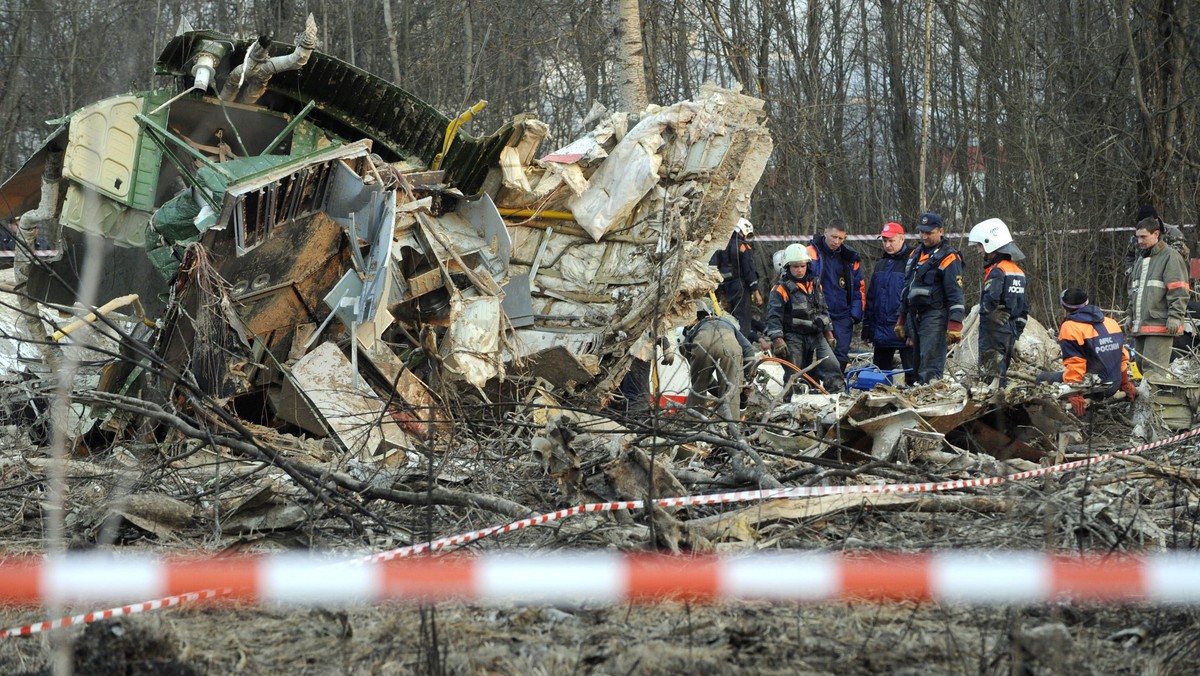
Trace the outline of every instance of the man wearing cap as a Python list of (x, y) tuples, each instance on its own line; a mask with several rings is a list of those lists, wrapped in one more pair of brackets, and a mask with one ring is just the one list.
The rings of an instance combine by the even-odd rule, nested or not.
[(910, 341), (916, 358), (916, 383), (926, 384), (943, 376), (948, 346), (961, 341), (965, 306), (962, 273), (963, 258), (945, 239), (942, 218), (935, 212), (927, 212), (920, 217), (917, 229), (922, 242), (911, 254), (906, 265), (905, 287), (902, 292), (900, 315), (894, 327), (895, 334)]
[[(1087, 293), (1082, 289), (1070, 288), (1064, 290), (1060, 296), (1060, 304), (1069, 314), (1061, 326), (1058, 338), (1065, 370), (1061, 372), (1045, 372), (1038, 375), (1037, 382), (1081, 383), (1086, 374), (1094, 374), (1109, 387), (1095, 396), (1102, 398), (1110, 397), (1120, 389), (1132, 403), (1136, 399), (1137, 393), (1128, 376), (1129, 353), (1124, 346), (1124, 336), (1116, 321), (1105, 316), (1100, 308), (1089, 303)], [(1082, 418), (1087, 408), (1087, 401), (1081, 393), (1075, 393), (1067, 397), (1075, 414)]]
[(812, 272), (820, 281), (836, 342), (834, 349), (835, 356), (843, 372), (849, 361), (848, 352), (853, 333), (853, 325), (862, 321), (865, 301), (865, 285), (859, 253), (844, 243), (847, 236), (846, 223), (840, 219), (833, 219), (825, 228), (822, 237), (814, 236), (807, 247), (812, 260), (811, 265)]
[(1135, 235), (1139, 249), (1130, 272), (1129, 310), (1126, 319), (1129, 334), (1133, 336), (1138, 368), (1145, 374), (1153, 372), (1165, 373), (1171, 360), (1172, 339), (1182, 333), (1187, 311), (1189, 292), (1187, 264), (1179, 253), (1162, 240), (1162, 223), (1157, 218), (1147, 217), (1138, 223)]
[[(901, 367), (911, 374), (914, 367), (913, 349), (894, 333), (894, 327), (900, 315), (901, 295), (905, 282), (905, 267), (911, 251), (905, 240), (905, 231), (899, 223), (889, 222), (884, 226), (880, 235), (884, 252), (875, 265), (867, 290), (861, 338), (874, 348), (873, 363), (883, 371), (894, 369), (896, 352), (899, 352)], [(905, 380), (911, 381), (912, 376), (908, 375)]]
[(980, 381), (989, 382), (998, 375), (1000, 387), (1005, 388), (1007, 371), (1015, 344), (1025, 328), (1028, 312), (1026, 276), (1018, 263), (1026, 257), (1014, 241), (1006, 223), (998, 218), (991, 218), (976, 224), (969, 233), (969, 242), (977, 247), (980, 255), (985, 261), (984, 277), (980, 294), (978, 344), (978, 366)]

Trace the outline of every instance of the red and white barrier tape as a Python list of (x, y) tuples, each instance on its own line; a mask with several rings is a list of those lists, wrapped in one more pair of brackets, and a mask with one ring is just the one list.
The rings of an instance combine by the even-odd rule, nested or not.
[[(1065, 235), (1108, 233), (1134, 233), (1136, 229), (1133, 225), (1125, 227), (1109, 227), (1097, 229), (1076, 228), (1072, 229), (1061, 229), (1032, 233), (1016, 232), (1012, 234), (1016, 237), (1028, 236), (1035, 237), (1044, 237), (1052, 234)], [(807, 244), (811, 241), (813, 236), (809, 234), (783, 235), (761, 234), (755, 233), (751, 242), (759, 241), (764, 242), (794, 242)], [(880, 239), (879, 234), (848, 234), (846, 238), (849, 241), (876, 241)], [(965, 238), (969, 235), (965, 232), (944, 232), (943, 236), (950, 239)], [(908, 231), (905, 237), (909, 239), (917, 239), (919, 234), (914, 231)]]
[[(901, 484), (878, 484), (781, 488), (662, 498), (655, 500), (655, 504), (662, 507), (748, 502), (775, 499), (789, 499), (854, 494), (933, 492), (996, 485), (1074, 469), (1106, 461), (1118, 456), (1132, 455), (1175, 443), (1200, 434), (1200, 427), (1153, 442), (1080, 460), (1049, 466), (1005, 476), (923, 483)], [(581, 514), (626, 509), (643, 509), (643, 500), (585, 504), (500, 525), (365, 556), (359, 562), (384, 561), (468, 543), (494, 534), (505, 533)]]
[[(907, 484), (881, 484), (809, 487), (796, 487), (662, 498), (654, 502), (663, 507), (713, 504), (853, 494), (873, 494), (897, 492), (932, 492), (995, 485), (1065, 471), (1103, 462), (1118, 456), (1131, 455), (1158, 448), (1200, 435), (1200, 427), (1164, 439), (1123, 450), (1103, 454), (1089, 458), (999, 477)], [(349, 562), (359, 568), (374, 568), (382, 564), (475, 541), (491, 535), (509, 532), (585, 513), (644, 508), (644, 500), (585, 504), (496, 526), (365, 556)], [(201, 585), (198, 577), (188, 589), (211, 587), (141, 603), (2, 630), (0, 637), (26, 635), (61, 627), (169, 607), (185, 602), (228, 595), (234, 586), (226, 583)], [(317, 584), (339, 580), (343, 574), (329, 575), (329, 563), (320, 563), (320, 573), (314, 576)], [(133, 590), (114, 587), (101, 579), (97, 586), (111, 590), (128, 592), (124, 598), (133, 595)], [(4, 597), (8, 575), (4, 575), (0, 582), (0, 601)], [(227, 559), (219, 559), (207, 565), (220, 568)], [(40, 601), (47, 597), (37, 596), (29, 601)], [(336, 596), (327, 600), (338, 601)], [(86, 575), (81, 579), (92, 579)]]
[[(194, 591), (165, 597), (150, 601), (116, 607), (42, 622), (8, 629), (0, 630), (0, 638), (11, 636), (26, 636), (73, 625), (86, 624), (116, 617), (133, 615), (179, 605), (185, 602), (210, 599), (230, 594), (232, 589), (225, 588), (221, 589), (208, 589), (198, 592)], [(0, 597), (5, 592), (0, 591)]]
[(477, 556), (422, 557), (343, 568), (331, 576), (328, 562), (292, 555), (176, 561), (88, 554), (47, 561), (11, 560), (0, 563), (0, 602), (96, 602), (127, 594), (179, 594), (197, 587), (231, 587), (231, 599), (268, 603), (349, 605), (382, 601), (438, 602), (452, 600), (483, 604), (619, 603), (681, 597), (702, 601), (751, 600), (810, 602), (851, 599), (878, 600), (908, 599), (977, 604), (1035, 603), (1058, 600), (1200, 604), (1200, 553), (1155, 554), (1143, 557), (1063, 556), (1029, 552), (942, 552), (922, 554), (851, 555), (805, 552), (760, 553), (730, 557), (687, 557), (589, 552), (585, 553), (526, 554), (496, 553)]

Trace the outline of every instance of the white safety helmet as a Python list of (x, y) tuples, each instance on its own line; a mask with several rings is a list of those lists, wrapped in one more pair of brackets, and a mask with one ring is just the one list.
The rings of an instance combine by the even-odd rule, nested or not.
[(736, 231), (744, 238), (751, 237), (754, 233), (754, 226), (747, 218), (740, 218), (735, 227)]
[(782, 262), (785, 267), (789, 265), (801, 263), (811, 263), (811, 257), (806, 246), (799, 243), (792, 243), (784, 251), (783, 261)]
[(1000, 218), (990, 218), (975, 225), (971, 230), (968, 238), (970, 243), (982, 245), (986, 253), (991, 254), (1004, 246), (1012, 243), (1013, 239), (1008, 227)]

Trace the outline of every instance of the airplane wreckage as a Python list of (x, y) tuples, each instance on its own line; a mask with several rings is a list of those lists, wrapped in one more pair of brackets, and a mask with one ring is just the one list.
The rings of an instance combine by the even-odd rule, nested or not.
[[(464, 387), (486, 397), (506, 382), (525, 380), (546, 395), (547, 407), (562, 399), (600, 404), (624, 377), (634, 357), (653, 360), (658, 338), (695, 319), (693, 300), (707, 296), (721, 278), (707, 263), (745, 215), (772, 148), (761, 100), (707, 85), (696, 100), (610, 116), (577, 141), (540, 156), (549, 127), (531, 116), (519, 116), (489, 136), (473, 139), (459, 130), (478, 107), (452, 120), (396, 86), (318, 51), (313, 18), (294, 45), (188, 29), (169, 41), (156, 65), (176, 86), (104, 99), (64, 117), (43, 147), (0, 188), (2, 216), (20, 217), (23, 236), (42, 228), (57, 244), (57, 261), (17, 260), (16, 290), (28, 317), (40, 317), (36, 303), (93, 306), (111, 298), (96, 321), (114, 327), (113, 306), (134, 306), (144, 319), (132, 333), (164, 369), (146, 368), (147, 359), (110, 360), (99, 377), (96, 390), (149, 398), (183, 408), (198, 400), (178, 395), (179, 384), (253, 423), (334, 439), (343, 450), (367, 459), (410, 450), (446, 422), (445, 392)], [(941, 445), (956, 430), (984, 443), (977, 449), (1034, 461), (1056, 445), (1055, 431), (1072, 426), (1045, 386), (1007, 393), (1008, 436), (985, 421), (998, 407), (948, 380), (925, 388), (803, 396), (771, 408), (766, 417), (873, 457), (890, 456), (900, 446)], [(81, 283), (85, 253), (101, 242), (106, 256), (96, 284)], [(1028, 341), (1036, 363), (1050, 364), (1057, 355), (1053, 340), (1042, 330)], [(51, 363), (72, 328), (49, 319), (56, 332), (38, 359)], [(766, 443), (812, 455), (812, 441), (768, 435)], [(120, 434), (127, 415), (96, 412), (111, 433)], [(30, 337), (47, 334), (36, 320), (25, 327)]]

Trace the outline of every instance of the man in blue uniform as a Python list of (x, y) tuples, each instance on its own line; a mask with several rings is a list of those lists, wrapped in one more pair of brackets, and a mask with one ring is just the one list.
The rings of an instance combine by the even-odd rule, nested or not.
[(894, 329), (896, 336), (911, 341), (916, 359), (916, 382), (924, 385), (943, 376), (948, 346), (961, 341), (965, 306), (962, 273), (963, 262), (961, 254), (945, 240), (943, 221), (937, 212), (927, 212), (920, 217), (917, 229), (923, 243), (913, 251), (907, 263), (905, 283), (901, 298), (901, 312)]
[[(899, 352), (901, 367), (911, 374), (915, 362), (912, 348), (895, 335), (894, 327), (900, 315), (901, 295), (905, 280), (905, 267), (912, 250), (906, 245), (904, 228), (899, 223), (891, 222), (885, 225), (880, 235), (884, 251), (883, 255), (876, 264), (867, 287), (865, 312), (862, 328), (862, 339), (874, 348), (873, 364), (885, 371), (894, 369), (896, 352)], [(912, 375), (908, 375), (905, 382), (911, 381)]]
[(865, 284), (859, 254), (852, 248), (844, 244), (847, 236), (846, 223), (840, 219), (834, 219), (825, 227), (823, 235), (813, 237), (807, 248), (811, 259), (811, 271), (820, 281), (836, 342), (834, 350), (837, 361), (843, 373), (849, 361), (848, 352), (853, 333), (853, 326), (863, 320), (865, 297)]
[(989, 382), (998, 375), (1000, 387), (1005, 387), (1008, 367), (1016, 341), (1024, 330), (1028, 315), (1027, 288), (1026, 275), (1016, 262), (1026, 258), (1014, 241), (1006, 224), (1000, 218), (992, 218), (975, 224), (968, 237), (970, 243), (977, 246), (980, 254), (986, 261), (980, 299), (978, 346), (979, 358), (978, 366), (980, 381)]

